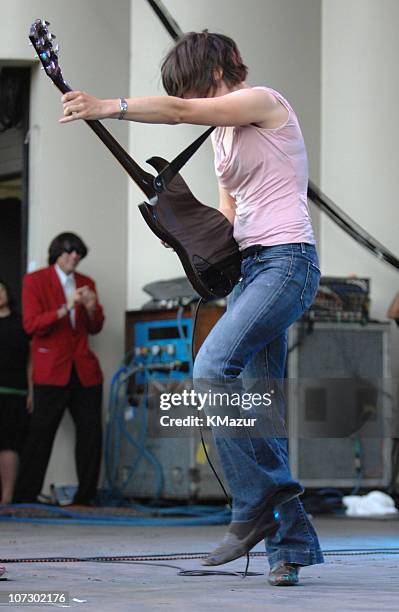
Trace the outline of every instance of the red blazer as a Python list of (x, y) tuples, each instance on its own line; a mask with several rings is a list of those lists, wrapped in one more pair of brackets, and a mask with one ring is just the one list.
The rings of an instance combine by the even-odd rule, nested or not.
[[(84, 307), (80, 305), (76, 306), (75, 328), (67, 315), (58, 320), (57, 311), (66, 301), (63, 289), (54, 266), (50, 266), (24, 276), (22, 295), (23, 319), (24, 330), (32, 337), (32, 351), (33, 383), (38, 384), (65, 386), (70, 378), (72, 365), (75, 364), (77, 373), (83, 386), (94, 386), (102, 383), (103, 378), (98, 359), (88, 346), (88, 334), (96, 334), (102, 330), (104, 319), (103, 309), (99, 303), (91, 320)], [(75, 272), (76, 288), (86, 285), (92, 290), (96, 291), (95, 284), (91, 278)]]

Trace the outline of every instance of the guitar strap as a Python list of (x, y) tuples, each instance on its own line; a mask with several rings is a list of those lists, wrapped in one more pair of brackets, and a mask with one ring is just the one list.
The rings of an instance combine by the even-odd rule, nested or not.
[(179, 172), (208, 137), (214, 131), (215, 127), (210, 127), (199, 137), (170, 162), (157, 176), (154, 180), (154, 187), (157, 193), (162, 193), (166, 189), (168, 185)]

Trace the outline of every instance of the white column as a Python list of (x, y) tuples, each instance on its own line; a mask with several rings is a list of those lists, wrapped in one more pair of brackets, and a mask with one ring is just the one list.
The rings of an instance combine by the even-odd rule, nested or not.
[[(399, 257), (398, 229), (399, 225), (398, 186), (399, 155), (397, 150), (399, 138), (398, 106), (399, 98), (399, 81), (397, 77), (399, 4), (396, 0), (323, 0), (322, 39), (323, 43), (322, 134), (322, 188), (330, 197), (370, 233)], [(371, 278), (372, 315), (384, 319), (388, 305), (399, 286), (399, 273), (386, 264), (381, 263), (323, 216), (322, 221), (322, 267), (324, 273), (335, 275), (355, 274)]]

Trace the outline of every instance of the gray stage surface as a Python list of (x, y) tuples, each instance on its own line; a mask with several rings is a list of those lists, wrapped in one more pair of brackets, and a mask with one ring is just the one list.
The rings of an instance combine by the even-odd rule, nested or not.
[[(69, 591), (71, 599), (69, 608), (88, 612), (111, 610), (117, 612), (173, 610), (210, 612), (232, 610), (240, 611), (269, 610), (288, 611), (297, 610), (344, 611), (399, 611), (399, 555), (373, 554), (358, 556), (326, 556), (326, 564), (305, 568), (301, 572), (301, 583), (298, 587), (278, 588), (269, 586), (265, 575), (244, 578), (233, 576), (183, 577), (177, 575), (177, 570), (169, 567), (126, 563), (11, 563), (7, 564), (8, 580), (0, 580), (0, 591)], [(221, 537), (226, 527), (139, 527), (67, 525), (44, 525), (2, 522), (0, 526), (1, 540), (0, 558), (59, 556), (81, 556), (154, 554), (178, 552), (207, 552)], [(324, 549), (377, 548), (399, 548), (399, 520), (365, 520), (320, 518), (314, 521)], [(162, 561), (186, 569), (202, 569), (199, 560)], [(267, 572), (266, 558), (251, 558), (250, 571)], [(245, 567), (245, 558), (220, 567), (224, 570), (242, 571)], [(1, 609), (22, 609), (48, 610), (52, 605), (29, 607), (12, 605)], [(255, 550), (264, 550), (259, 544)]]

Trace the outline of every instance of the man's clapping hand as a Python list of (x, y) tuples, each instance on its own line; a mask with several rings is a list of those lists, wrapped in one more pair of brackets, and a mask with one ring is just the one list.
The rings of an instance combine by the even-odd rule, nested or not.
[(89, 315), (89, 316), (93, 315), (96, 309), (97, 302), (97, 298), (95, 292), (91, 290), (88, 286), (84, 286), (75, 290), (68, 300), (67, 307), (68, 305), (68, 310), (71, 310), (80, 304), (85, 308)]
[(79, 294), (80, 298), (80, 302), (85, 308), (89, 315), (89, 316), (93, 315), (96, 309), (97, 301), (96, 293), (86, 286), (84, 286), (76, 290)]

